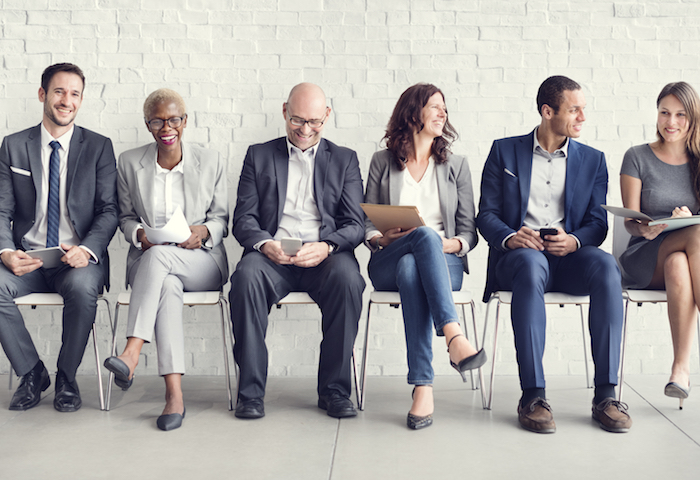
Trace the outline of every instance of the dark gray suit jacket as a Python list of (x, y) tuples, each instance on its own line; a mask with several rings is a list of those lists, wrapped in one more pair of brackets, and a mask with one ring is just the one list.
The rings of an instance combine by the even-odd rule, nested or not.
[[(285, 202), (288, 176), (288, 155), (286, 139), (282, 137), (263, 144), (251, 145), (248, 150), (240, 177), (233, 223), (233, 235), (245, 249), (245, 253), (252, 251), (255, 244), (263, 240), (272, 238), (277, 231)], [(322, 138), (315, 158), (314, 177), (314, 193), (318, 209), (321, 216), (320, 241), (330, 241), (338, 246), (338, 251), (352, 251), (362, 240), (364, 231), (363, 214), (360, 205), (363, 199), (361, 174), (356, 153), (348, 148), (340, 147)]]
[[(103, 270), (104, 284), (109, 288), (109, 260), (107, 248), (117, 228), (116, 160), (110, 139), (81, 127), (75, 126), (68, 155), (66, 187), (66, 206), (73, 228), (80, 239), (80, 243), (96, 254)], [(41, 187), (42, 164), (41, 159), (41, 125), (5, 137), (0, 148), (0, 249), (26, 250), (27, 246), (24, 237), (35, 222), (36, 203)]]

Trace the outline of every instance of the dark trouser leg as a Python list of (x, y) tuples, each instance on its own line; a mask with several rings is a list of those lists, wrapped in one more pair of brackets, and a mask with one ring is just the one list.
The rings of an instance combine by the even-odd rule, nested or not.
[(507, 252), (500, 260), (497, 266), (498, 287), (505, 290), (512, 290), (513, 296), (511, 307), (511, 315), (515, 338), (516, 351), (522, 389), (545, 388), (545, 381), (542, 364), (545, 342), (546, 314), (544, 300), (544, 296), (549, 278), (549, 264), (547, 256), (537, 250), (522, 248)]
[(319, 396), (336, 392), (349, 398), (352, 388), (352, 368), (351, 359), (362, 306), (362, 293), (366, 284), (359, 271), (359, 267), (353, 254), (348, 252), (340, 252), (329, 257), (316, 267), (304, 270), (302, 277), (297, 289), (307, 291), (321, 309), (323, 338), (321, 343), (318, 379), (318, 392)]
[(252, 252), (243, 256), (231, 278), (231, 290), (229, 296), (235, 344), (233, 348), (234, 358), (239, 367), (239, 385), (238, 398), (243, 401), (264, 398), (268, 364), (268, 354), (265, 342), (269, 311), (272, 305), (292, 290), (291, 286), (294, 275), (294, 267), (276, 265), (259, 252)]
[(72, 383), (75, 379), (76, 372), (81, 362), (96, 313), (96, 300), (103, 284), (103, 271), (99, 265), (91, 263), (82, 268), (63, 267), (46, 271), (47, 284), (64, 298), (62, 344), (57, 363), (58, 369), (66, 374), (67, 379)]

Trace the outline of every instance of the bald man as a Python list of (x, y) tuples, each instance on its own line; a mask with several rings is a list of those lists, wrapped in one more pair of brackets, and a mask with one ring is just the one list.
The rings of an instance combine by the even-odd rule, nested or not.
[[(246, 250), (231, 278), (230, 304), (235, 339), (234, 356), (240, 370), (236, 417), (250, 419), (263, 418), (268, 359), (265, 337), (270, 307), (292, 291), (307, 291), (321, 309), (323, 339), (321, 343), (318, 376), (318, 406), (334, 418), (354, 417), (357, 413), (351, 401), (351, 358), (361, 310), (362, 293), (365, 285), (353, 252), (363, 238), (362, 181), (356, 153), (322, 138), (323, 129), (331, 113), (321, 88), (308, 82), (294, 86), (282, 108), (287, 136), (249, 147), (240, 177), (233, 226), (233, 235)], [(288, 238), (300, 239), (302, 247), (297, 251), (287, 246)]]

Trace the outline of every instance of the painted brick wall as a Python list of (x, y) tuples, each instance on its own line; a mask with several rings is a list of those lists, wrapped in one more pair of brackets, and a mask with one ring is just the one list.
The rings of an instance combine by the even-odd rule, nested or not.
[[(445, 93), (451, 119), (461, 135), (452, 150), (469, 158), (476, 192), (492, 139), (529, 132), (539, 122), (533, 99), (541, 80), (552, 74), (566, 74), (583, 85), (588, 100), (587, 119), (582, 141), (606, 152), (611, 180), (609, 203), (620, 204), (618, 174), (623, 153), (630, 146), (654, 139), (655, 98), (664, 83), (683, 79), (700, 87), (700, 2), (676, 0), (647, 1), (487, 0), (305, 0), (0, 0), (0, 137), (40, 122), (41, 106), (36, 97), (41, 72), (49, 63), (74, 61), (86, 71), (87, 85), (78, 123), (112, 138), (117, 154), (152, 140), (141, 119), (142, 100), (154, 89), (165, 86), (178, 90), (187, 101), (190, 117), (185, 139), (218, 150), (228, 158), (230, 192), (234, 195), (246, 146), (284, 134), (281, 106), (291, 86), (302, 81), (316, 82), (324, 87), (333, 111), (325, 136), (358, 151), (364, 178), (396, 99), (405, 88), (421, 80), (439, 85)], [(271, 375), (315, 375), (320, 335), (317, 307), (284, 307), (272, 312), (268, 340)], [(671, 359), (670, 336), (664, 306), (632, 307), (627, 372), (668, 373)], [(580, 374), (583, 370), (578, 309), (551, 307), (545, 368), (548, 374)], [(203, 308), (186, 311), (187, 348), (191, 374), (220, 374), (223, 369), (217, 310)], [(401, 317), (397, 310), (379, 307), (374, 318), (371, 339), (370, 374), (405, 375), (406, 369)], [(26, 320), (44, 359), (52, 365), (60, 347), (60, 310), (27, 311)], [(483, 239), (470, 256), (472, 273), (464, 284), (479, 299), (484, 285), (487, 248)], [(499, 373), (516, 374), (512, 334), (505, 310), (500, 336)], [(119, 232), (109, 246), (113, 261), (111, 301), (123, 285), (126, 244)], [(107, 354), (109, 330), (106, 312), (101, 308), (97, 324), (102, 356)], [(435, 339), (436, 372), (450, 373), (442, 339)], [(148, 346), (142, 372), (155, 374), (155, 350)], [(231, 236), (225, 241), (233, 264), (240, 258), (241, 249)], [(92, 353), (88, 350), (81, 372), (94, 373)], [(364, 270), (369, 254), (362, 245), (356, 252)], [(481, 329), (486, 308), (478, 301), (477, 312)], [(0, 371), (7, 372), (8, 362), (0, 358)], [(697, 373), (697, 352), (691, 361)]]

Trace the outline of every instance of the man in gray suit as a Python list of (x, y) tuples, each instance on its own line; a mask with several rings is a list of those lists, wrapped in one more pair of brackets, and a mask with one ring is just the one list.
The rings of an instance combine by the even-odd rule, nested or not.
[[(117, 227), (116, 164), (111, 141), (107, 138), (73, 124), (83, 99), (84, 76), (80, 68), (71, 64), (63, 63), (50, 66), (43, 73), (38, 95), (43, 105), (43, 119), (40, 125), (5, 137), (0, 148), (0, 318), (0, 340), (14, 370), (22, 379), (10, 403), (10, 410), (26, 410), (37, 405), (41, 395), (50, 385), (49, 373), (40, 358), (13, 298), (36, 292), (58, 292), (64, 297), (62, 347), (58, 356), (54, 406), (60, 412), (72, 412), (81, 408), (81, 398), (75, 378), (96, 313), (96, 298), (109, 279), (109, 263), (107, 247)], [(44, 267), (42, 261), (31, 257), (31, 251), (57, 245), (65, 251), (58, 266), (52, 268)]]
[[(272, 305), (292, 291), (307, 291), (322, 310), (322, 337), (318, 376), (318, 406), (335, 418), (351, 417), (357, 414), (351, 400), (351, 358), (361, 310), (362, 293), (365, 285), (353, 252), (362, 239), (364, 232), (363, 214), (360, 205), (363, 197), (361, 176), (356, 152), (322, 139), (322, 131), (331, 111), (322, 90), (317, 85), (302, 83), (293, 88), (283, 108), (287, 137), (249, 147), (239, 182), (237, 204), (234, 213), (233, 234), (246, 250), (231, 279), (230, 302), (235, 339), (234, 356), (240, 368), (238, 399), (235, 415), (240, 418), (259, 418), (264, 416), (264, 397), (267, 373), (268, 357), (265, 341), (268, 314)], [(283, 248), (283, 237), (295, 237), (304, 242), (297, 254)]]

